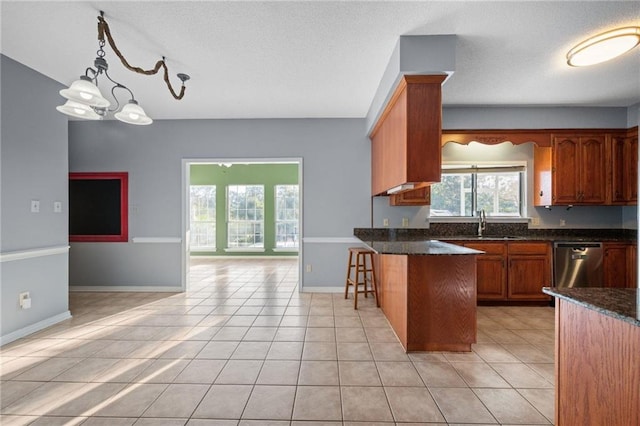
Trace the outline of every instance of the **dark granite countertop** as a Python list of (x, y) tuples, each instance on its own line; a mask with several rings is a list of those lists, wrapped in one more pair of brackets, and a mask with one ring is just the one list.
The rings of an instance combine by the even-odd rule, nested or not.
[(484, 252), (438, 241), (433, 240), (411, 241), (370, 241), (362, 240), (365, 244), (375, 251), (380, 254), (411, 255), (471, 255), (482, 254)]
[(640, 318), (638, 310), (638, 289), (620, 288), (566, 288), (544, 287), (543, 292), (550, 295), (582, 306), (589, 309), (597, 311), (605, 315), (613, 317), (640, 327)]
[(637, 230), (609, 229), (529, 229), (526, 224), (505, 224), (487, 223), (487, 229), (482, 237), (477, 237), (477, 224), (469, 223), (433, 223), (430, 228), (354, 228), (354, 235), (362, 240), (389, 241), (423, 241), (427, 240), (456, 241), (531, 241), (558, 242), (564, 241), (573, 242), (584, 241), (607, 242), (637, 242)]

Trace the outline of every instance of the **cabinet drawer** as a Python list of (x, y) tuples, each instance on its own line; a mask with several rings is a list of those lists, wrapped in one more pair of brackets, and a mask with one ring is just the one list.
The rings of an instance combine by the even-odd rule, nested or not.
[(484, 251), (488, 255), (502, 255), (506, 254), (506, 243), (496, 243), (474, 242), (467, 242), (463, 245), (468, 248)]
[(508, 250), (509, 254), (537, 254), (546, 255), (549, 251), (550, 247), (550, 243), (544, 242), (513, 242), (508, 244)]

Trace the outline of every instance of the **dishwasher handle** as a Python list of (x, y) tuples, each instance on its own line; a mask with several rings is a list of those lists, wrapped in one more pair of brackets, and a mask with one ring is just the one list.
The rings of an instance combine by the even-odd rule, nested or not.
[(554, 248), (565, 248), (578, 249), (582, 251), (588, 248), (602, 248), (602, 243), (596, 242), (583, 243), (577, 242), (559, 242), (554, 244)]

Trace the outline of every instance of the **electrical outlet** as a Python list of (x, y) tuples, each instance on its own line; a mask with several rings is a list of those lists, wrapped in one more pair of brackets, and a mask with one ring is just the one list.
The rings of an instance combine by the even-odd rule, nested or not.
[(384, 227), (388, 227), (389, 225), (389, 220), (388, 218), (384, 218), (383, 221), (383, 225)]
[(312, 272), (312, 266), (311, 264), (307, 264), (305, 270), (308, 273)]
[(409, 218), (403, 217), (402, 220), (402, 227), (408, 227), (409, 225)]
[(31, 306), (31, 300), (29, 292), (24, 292), (19, 294), (19, 306), (23, 309), (29, 309)]
[(566, 226), (566, 220), (562, 219), (560, 219), (560, 226)]
[(61, 213), (62, 211), (62, 202), (58, 201), (55, 201), (53, 205), (53, 209), (54, 213)]
[(40, 209), (40, 204), (39, 200), (31, 200), (31, 204), (30, 211), (33, 213), (39, 213)]
[(531, 220), (531, 225), (534, 226), (539, 226), (540, 224), (540, 218), (538, 217), (532, 217)]

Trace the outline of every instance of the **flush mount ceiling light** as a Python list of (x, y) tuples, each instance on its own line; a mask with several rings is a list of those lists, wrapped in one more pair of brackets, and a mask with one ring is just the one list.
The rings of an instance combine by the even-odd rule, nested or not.
[(590, 38), (580, 43), (571, 49), (567, 54), (567, 63), (572, 66), (586, 66), (596, 64), (610, 60), (623, 54), (637, 46), (640, 42), (640, 27), (626, 27), (605, 32)]
[[(130, 89), (124, 85), (112, 79), (108, 73), (108, 65), (104, 55), (105, 37), (113, 51), (120, 59), (124, 67), (134, 72), (145, 75), (154, 75), (162, 68), (164, 72), (164, 80), (172, 96), (177, 100), (183, 99), (185, 91), (185, 82), (191, 78), (186, 74), (178, 73), (177, 77), (181, 80), (182, 84), (179, 94), (174, 90), (169, 80), (168, 69), (164, 57), (155, 64), (154, 68), (147, 70), (137, 67), (131, 66), (118, 49), (113, 39), (108, 25), (104, 18), (104, 12), (100, 11), (98, 18), (98, 33), (99, 47), (94, 64), (94, 68), (88, 67), (80, 79), (73, 82), (69, 88), (59, 91), (60, 95), (67, 99), (66, 103), (56, 108), (59, 112), (77, 118), (95, 120), (103, 119), (110, 112), (114, 112), (118, 110), (120, 103), (116, 95), (116, 89), (121, 89), (129, 92), (130, 100), (113, 116), (119, 120), (130, 124), (143, 125), (151, 124), (152, 120), (138, 103)], [(98, 77), (103, 74), (112, 84), (111, 93), (116, 105), (110, 110), (111, 102), (103, 97), (98, 87)]]

